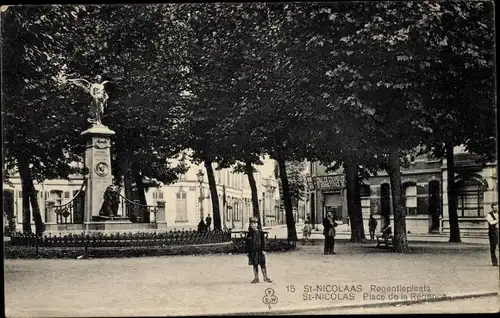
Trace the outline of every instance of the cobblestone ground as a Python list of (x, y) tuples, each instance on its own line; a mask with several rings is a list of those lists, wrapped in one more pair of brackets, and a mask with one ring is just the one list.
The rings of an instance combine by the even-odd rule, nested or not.
[[(321, 308), (343, 304), (386, 302), (391, 294), (410, 298), (418, 294), (449, 295), (465, 293), (498, 291), (499, 274), (498, 267), (491, 266), (487, 245), (438, 243), (430, 244), (412, 244), (412, 253), (404, 255), (396, 254), (364, 245), (341, 243), (335, 245), (337, 255), (322, 255), (322, 246), (299, 246), (299, 250), (287, 253), (271, 253), (267, 254), (269, 274), (274, 283), (249, 284), (253, 274), (245, 255), (178, 256), (145, 258), (73, 260), (5, 260), (5, 291), (6, 311), (7, 317), (103, 316), (132, 316), (236, 313)], [(371, 292), (372, 286), (396, 288), (400, 285), (427, 288), (426, 293), (382, 292)], [(265, 291), (270, 286), (273, 290), (278, 302), (269, 308), (263, 302)], [(316, 285), (329, 285), (324, 293), (307, 291), (317, 289)]]

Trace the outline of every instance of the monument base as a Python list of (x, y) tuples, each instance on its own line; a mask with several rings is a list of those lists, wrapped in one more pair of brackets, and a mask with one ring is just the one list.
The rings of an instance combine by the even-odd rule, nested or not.
[(114, 222), (119, 221), (124, 222), (131, 223), (129, 217), (119, 216), (104, 216), (98, 215), (100, 216), (93, 216), (92, 218), (92, 222), (108, 222), (112, 221)]
[(101, 232), (99, 231), (108, 232), (140, 232), (144, 230), (154, 230), (158, 229), (157, 224), (155, 223), (133, 223), (127, 218), (115, 218), (114, 220), (94, 221), (89, 222), (84, 224), (89, 233), (94, 232)]
[(110, 217), (94, 216), (92, 221), (78, 224), (60, 224), (50, 223), (46, 224), (46, 229), (43, 235), (57, 235), (80, 234), (87, 232), (89, 234), (101, 233), (106, 234), (128, 232), (126, 233), (149, 232), (163, 232), (167, 230), (167, 222), (151, 223), (133, 223), (126, 217)]
[(163, 221), (159, 221), (155, 224), (157, 224), (157, 228), (158, 230), (163, 229), (167, 229), (167, 222)]

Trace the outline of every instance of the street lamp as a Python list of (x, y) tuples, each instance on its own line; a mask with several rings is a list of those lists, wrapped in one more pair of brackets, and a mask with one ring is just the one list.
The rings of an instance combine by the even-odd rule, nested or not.
[[(271, 200), (273, 196), (272, 195), (274, 192), (276, 188), (275, 186), (271, 184), (271, 179), (266, 179), (266, 182), (264, 186), (268, 195), (270, 208), (272, 208), (271, 204), (272, 200)], [(263, 218), (264, 216), (263, 221), (264, 225), (266, 225), (265, 222), (265, 207), (264, 205)]]
[(203, 202), (204, 198), (203, 187), (204, 174), (201, 168), (197, 174), (197, 181), (199, 182), (200, 186), (200, 195), (199, 199), (200, 207), (200, 221), (198, 225), (198, 228), (201, 229), (205, 225), (203, 219), (204, 221), (203, 208)]

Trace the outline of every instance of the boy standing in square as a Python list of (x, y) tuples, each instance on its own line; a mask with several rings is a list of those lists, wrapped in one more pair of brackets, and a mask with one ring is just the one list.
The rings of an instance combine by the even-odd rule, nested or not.
[(263, 278), (265, 282), (271, 283), (272, 281), (268, 278), (267, 273), (266, 264), (266, 260), (264, 252), (265, 244), (265, 238), (264, 234), (258, 227), (258, 219), (253, 216), (250, 220), (250, 228), (246, 240), (246, 248), (248, 255), (248, 264), (253, 266), (254, 278), (251, 283), (259, 283), (258, 266), (260, 265), (263, 274)]

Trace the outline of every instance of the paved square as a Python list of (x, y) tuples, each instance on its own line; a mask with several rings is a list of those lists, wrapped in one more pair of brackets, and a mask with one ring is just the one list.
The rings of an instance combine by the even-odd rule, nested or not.
[[(64, 316), (122, 316), (212, 314), (243, 312), (269, 311), (268, 307), (262, 302), (266, 288), (272, 287), (279, 301), (270, 311), (316, 308), (345, 304), (374, 303), (382, 299), (370, 300), (365, 297), (373, 285), (377, 287), (418, 286), (428, 286), (428, 294), (453, 294), (498, 291), (498, 268), (490, 265), (488, 245), (439, 243), (411, 244), (413, 253), (405, 255), (397, 254), (367, 246), (339, 242), (336, 247), (337, 255), (322, 255), (322, 246), (300, 246), (299, 250), (287, 253), (268, 253), (269, 275), (275, 281), (271, 284), (250, 284), (253, 275), (245, 255), (152, 257), (146, 258), (71, 260), (5, 260), (5, 271), (6, 314), (10, 317), (27, 316), (59, 317)], [(360, 285), (361, 289), (346, 297), (345, 286)], [(317, 285), (330, 285), (326, 292), (306, 292), (315, 289)], [(384, 295), (387, 302), (388, 294), (378, 293), (378, 297)]]

